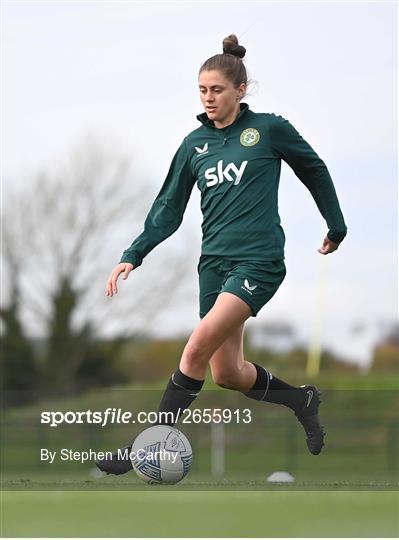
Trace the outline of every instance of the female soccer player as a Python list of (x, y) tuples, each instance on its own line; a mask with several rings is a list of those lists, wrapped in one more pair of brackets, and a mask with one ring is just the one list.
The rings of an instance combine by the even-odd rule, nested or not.
[[(305, 431), (308, 448), (312, 454), (319, 454), (324, 444), (325, 433), (318, 416), (320, 393), (314, 385), (294, 387), (280, 380), (263, 367), (245, 360), (243, 350), (244, 321), (256, 314), (274, 295), (285, 277), (284, 250), (285, 239), (278, 212), (277, 196), (282, 159), (287, 162), (311, 193), (328, 226), (328, 232), (319, 251), (323, 256), (335, 251), (345, 236), (347, 230), (332, 181), (326, 165), (286, 119), (274, 114), (253, 112), (242, 100), (247, 90), (247, 74), (242, 60), (246, 51), (239, 43), (235, 35), (230, 35), (223, 42), (223, 52), (208, 59), (200, 68), (199, 77), (200, 98), (206, 112), (197, 116), (202, 125), (186, 137), (175, 154), (165, 181), (145, 220), (144, 230), (124, 253), (119, 264), (112, 271), (106, 286), (106, 295), (111, 297), (118, 292), (117, 282), (120, 275), (125, 280), (152, 249), (176, 231), (180, 224), (193, 187), (196, 183), (201, 192), (202, 228), (202, 249), (198, 267), (200, 290), (200, 321), (185, 346), (178, 369), (171, 377), (160, 404), (159, 412), (170, 413), (168, 424), (174, 425), (182, 411), (190, 406), (202, 388), (208, 363), (215, 383), (225, 388), (239, 391), (250, 398), (284, 405), (292, 409)], [(96, 462), (100, 469), (108, 473), (123, 474), (132, 468), (130, 460), (120, 459), (120, 453), (115, 452), (113, 459)]]

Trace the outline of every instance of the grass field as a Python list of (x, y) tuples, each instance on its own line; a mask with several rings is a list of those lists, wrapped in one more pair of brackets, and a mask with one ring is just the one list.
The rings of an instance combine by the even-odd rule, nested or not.
[(18, 478), (18, 474), (10, 475), (3, 480), (5, 489), (2, 493), (2, 536), (13, 537), (214, 537), (397, 537), (399, 533), (399, 495), (397, 481), (324, 481), (299, 478), (292, 484), (268, 484), (265, 477), (252, 480), (243, 478), (205, 479), (204, 475), (191, 475), (175, 486), (146, 486), (133, 473), (118, 477), (105, 477), (98, 479), (81, 478), (77, 473), (62, 476), (48, 473), (30, 473), (30, 478)]
[[(350, 378), (337, 380), (324, 395), (323, 418), (327, 426), (326, 446), (320, 456), (311, 456), (307, 451), (303, 435), (295, 420), (284, 408), (251, 402), (254, 420), (251, 424), (226, 425), (225, 430), (225, 475), (218, 479), (211, 476), (211, 434), (209, 425), (187, 425), (179, 427), (188, 435), (194, 450), (194, 464), (187, 478), (175, 486), (146, 486), (132, 473), (123, 476), (94, 478), (91, 474), (94, 463), (40, 463), (39, 451), (41, 447), (57, 450), (64, 448), (109, 450), (145, 427), (113, 426), (100, 430), (87, 425), (50, 428), (39, 423), (40, 410), (103, 410), (108, 407), (121, 407), (125, 410), (149, 410), (159, 398), (159, 390), (126, 388), (100, 390), (83, 395), (8, 410), (2, 417), (2, 506), (1, 535), (11, 537), (225, 537), (395, 537), (399, 536), (398, 451), (398, 391), (391, 379), (371, 377), (360, 380)], [(199, 399), (199, 406), (244, 407), (243, 399), (237, 394), (207, 390)], [(294, 474), (296, 482), (289, 484), (267, 484), (266, 477), (275, 470), (286, 470)]]
[(82, 474), (75, 472), (61, 474), (55, 471), (40, 472), (36, 471), (22, 475), (18, 473), (4, 474), (1, 482), (3, 490), (12, 491), (45, 491), (49, 490), (78, 491), (141, 491), (145, 492), (170, 491), (221, 491), (233, 490), (268, 491), (310, 491), (314, 490), (341, 491), (367, 490), (372, 491), (393, 491), (399, 488), (399, 478), (393, 475), (384, 479), (380, 478), (367, 477), (360, 479), (355, 476), (344, 478), (309, 476), (303, 473), (296, 475), (293, 483), (268, 483), (267, 478), (269, 472), (249, 475), (241, 474), (227, 475), (223, 478), (215, 479), (210, 474), (196, 473), (191, 473), (179, 483), (173, 486), (164, 485), (156, 486), (148, 486), (132, 472), (118, 477), (112, 475), (93, 478), (89, 472)]
[(131, 492), (127, 491), (101, 492), (3, 492), (2, 497), (2, 536), (15, 537), (88, 537), (92, 536), (107, 537), (328, 537), (395, 537), (399, 534), (398, 521), (399, 496), (397, 492), (343, 492), (339, 493), (328, 491), (286, 492), (211, 491), (205, 492)]

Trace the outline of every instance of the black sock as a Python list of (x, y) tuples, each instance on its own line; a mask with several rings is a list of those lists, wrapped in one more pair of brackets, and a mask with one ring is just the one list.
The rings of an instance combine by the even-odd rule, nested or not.
[(305, 402), (305, 391), (301, 388), (294, 387), (288, 384), (274, 376), (263, 367), (253, 363), (257, 371), (257, 377), (254, 386), (245, 394), (246, 396), (256, 400), (285, 405), (290, 408), (295, 412), (297, 412), (301, 410)]
[[(173, 426), (177, 421), (183, 410), (188, 408), (198, 395), (203, 385), (204, 381), (191, 378), (182, 373), (178, 367), (175, 373), (171, 376), (161, 401), (158, 412), (159, 417), (158, 424), (163, 425), (168, 425)], [(161, 413), (169, 413), (167, 414), (159, 414)]]

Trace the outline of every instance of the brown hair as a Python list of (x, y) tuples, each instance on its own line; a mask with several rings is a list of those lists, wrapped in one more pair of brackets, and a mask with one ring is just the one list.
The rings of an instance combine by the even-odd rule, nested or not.
[(246, 69), (241, 59), (245, 56), (246, 49), (238, 43), (238, 39), (235, 34), (231, 34), (223, 40), (223, 54), (218, 54), (211, 57), (203, 63), (200, 69), (199, 74), (203, 71), (217, 70), (222, 72), (226, 79), (233, 83), (234, 87), (238, 88), (242, 83), (247, 84), (248, 82)]

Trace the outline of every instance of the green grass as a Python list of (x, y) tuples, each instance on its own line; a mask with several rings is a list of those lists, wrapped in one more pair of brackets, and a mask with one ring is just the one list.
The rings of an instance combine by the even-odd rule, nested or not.
[(369, 480), (361, 481), (357, 480), (319, 481), (297, 480), (291, 484), (277, 483), (270, 484), (264, 479), (224, 478), (217, 480), (210, 478), (206, 479), (202, 477), (187, 481), (176, 486), (149, 486), (140, 481), (132, 478), (118, 481), (107, 479), (101, 482), (91, 480), (42, 478), (38, 479), (30, 478), (24, 478), (9, 480), (3, 485), (4, 490), (11, 491), (81, 491), (79, 492), (124, 491), (161, 492), (170, 491), (175, 492), (184, 491), (190, 492), (211, 491), (262, 491), (266, 492), (277, 491), (285, 491), (289, 492), (302, 491), (397, 491), (399, 486), (397, 482), (389, 480), (383, 481), (379, 480), (375, 481)]
[[(93, 478), (90, 474), (91, 462), (84, 465), (59, 464), (55, 467), (39, 463), (38, 450), (42, 447), (54, 450), (64, 447), (104, 450), (113, 448), (147, 426), (112, 426), (103, 430), (90, 426), (64, 426), (52, 429), (38, 423), (41, 410), (102, 410), (111, 406), (133, 411), (151, 410), (158, 401), (163, 384), (138, 388), (101, 389), (86, 394), (8, 410), (3, 414), (2, 481), (2, 536), (17, 537), (67, 536), (136, 537), (210, 537), (291, 537), (357, 537), (398, 536), (398, 428), (395, 422), (398, 398), (391, 377), (344, 377), (317, 381), (320, 388), (337, 390), (324, 395), (323, 414), (327, 429), (326, 447), (320, 456), (309, 456), (303, 435), (294, 418), (283, 408), (245, 400), (240, 394), (225, 391), (205, 392), (198, 398), (198, 407), (223, 406), (232, 409), (250, 407), (254, 414), (254, 423), (226, 426), (226, 477), (217, 480), (211, 477), (210, 426), (179, 426), (189, 437), (194, 449), (194, 464), (189, 476), (176, 486), (145, 486), (133, 473), (120, 477)], [(286, 470), (294, 474), (297, 482), (287, 485), (271, 485), (266, 482), (267, 475), (276, 470)]]
[(398, 535), (398, 512), (399, 498), (397, 492), (345, 492), (337, 493), (329, 491), (287, 492), (257, 492), (239, 491), (203, 492), (125, 492), (57, 492), (3, 492), (2, 497), (2, 536), (15, 537), (158, 537), (379, 537), (394, 537)]
[[(327, 429), (326, 446), (320, 456), (311, 456), (306, 447), (303, 431), (292, 414), (286, 408), (244, 399), (241, 394), (221, 390), (217, 392), (204, 392), (198, 399), (198, 408), (209, 407), (213, 403), (230, 409), (251, 407), (254, 421), (250, 424), (226, 424), (225, 429), (225, 474), (228, 484), (227, 489), (264, 489), (262, 483), (267, 475), (277, 470), (287, 470), (296, 477), (299, 489), (371, 489), (391, 489), (399, 478), (399, 427), (395, 421), (398, 405), (398, 393), (391, 390), (380, 391), (368, 390), (332, 392), (327, 394), (322, 406), (322, 417)], [(20, 489), (22, 480), (24, 489), (33, 490), (62, 489), (95, 490), (120, 489), (121, 479), (94, 481), (89, 473), (93, 463), (62, 462), (58, 459), (53, 465), (40, 462), (40, 448), (48, 448), (54, 451), (63, 448), (103, 450), (114, 449), (148, 426), (130, 426), (112, 425), (102, 429), (94, 425), (64, 425), (54, 428), (39, 424), (41, 410), (104, 410), (111, 405), (126, 410), (150, 410), (159, 399), (159, 392), (152, 390), (133, 391), (129, 388), (117, 389), (100, 389), (96, 392), (40, 404), (8, 410), (3, 414), (1, 462), (5, 489)], [(194, 462), (188, 481), (197, 485), (204, 482), (216, 489), (221, 489), (210, 476), (211, 464), (210, 425), (178, 424), (189, 438), (194, 449)], [(376, 378), (374, 384), (381, 386), (388, 381)]]

